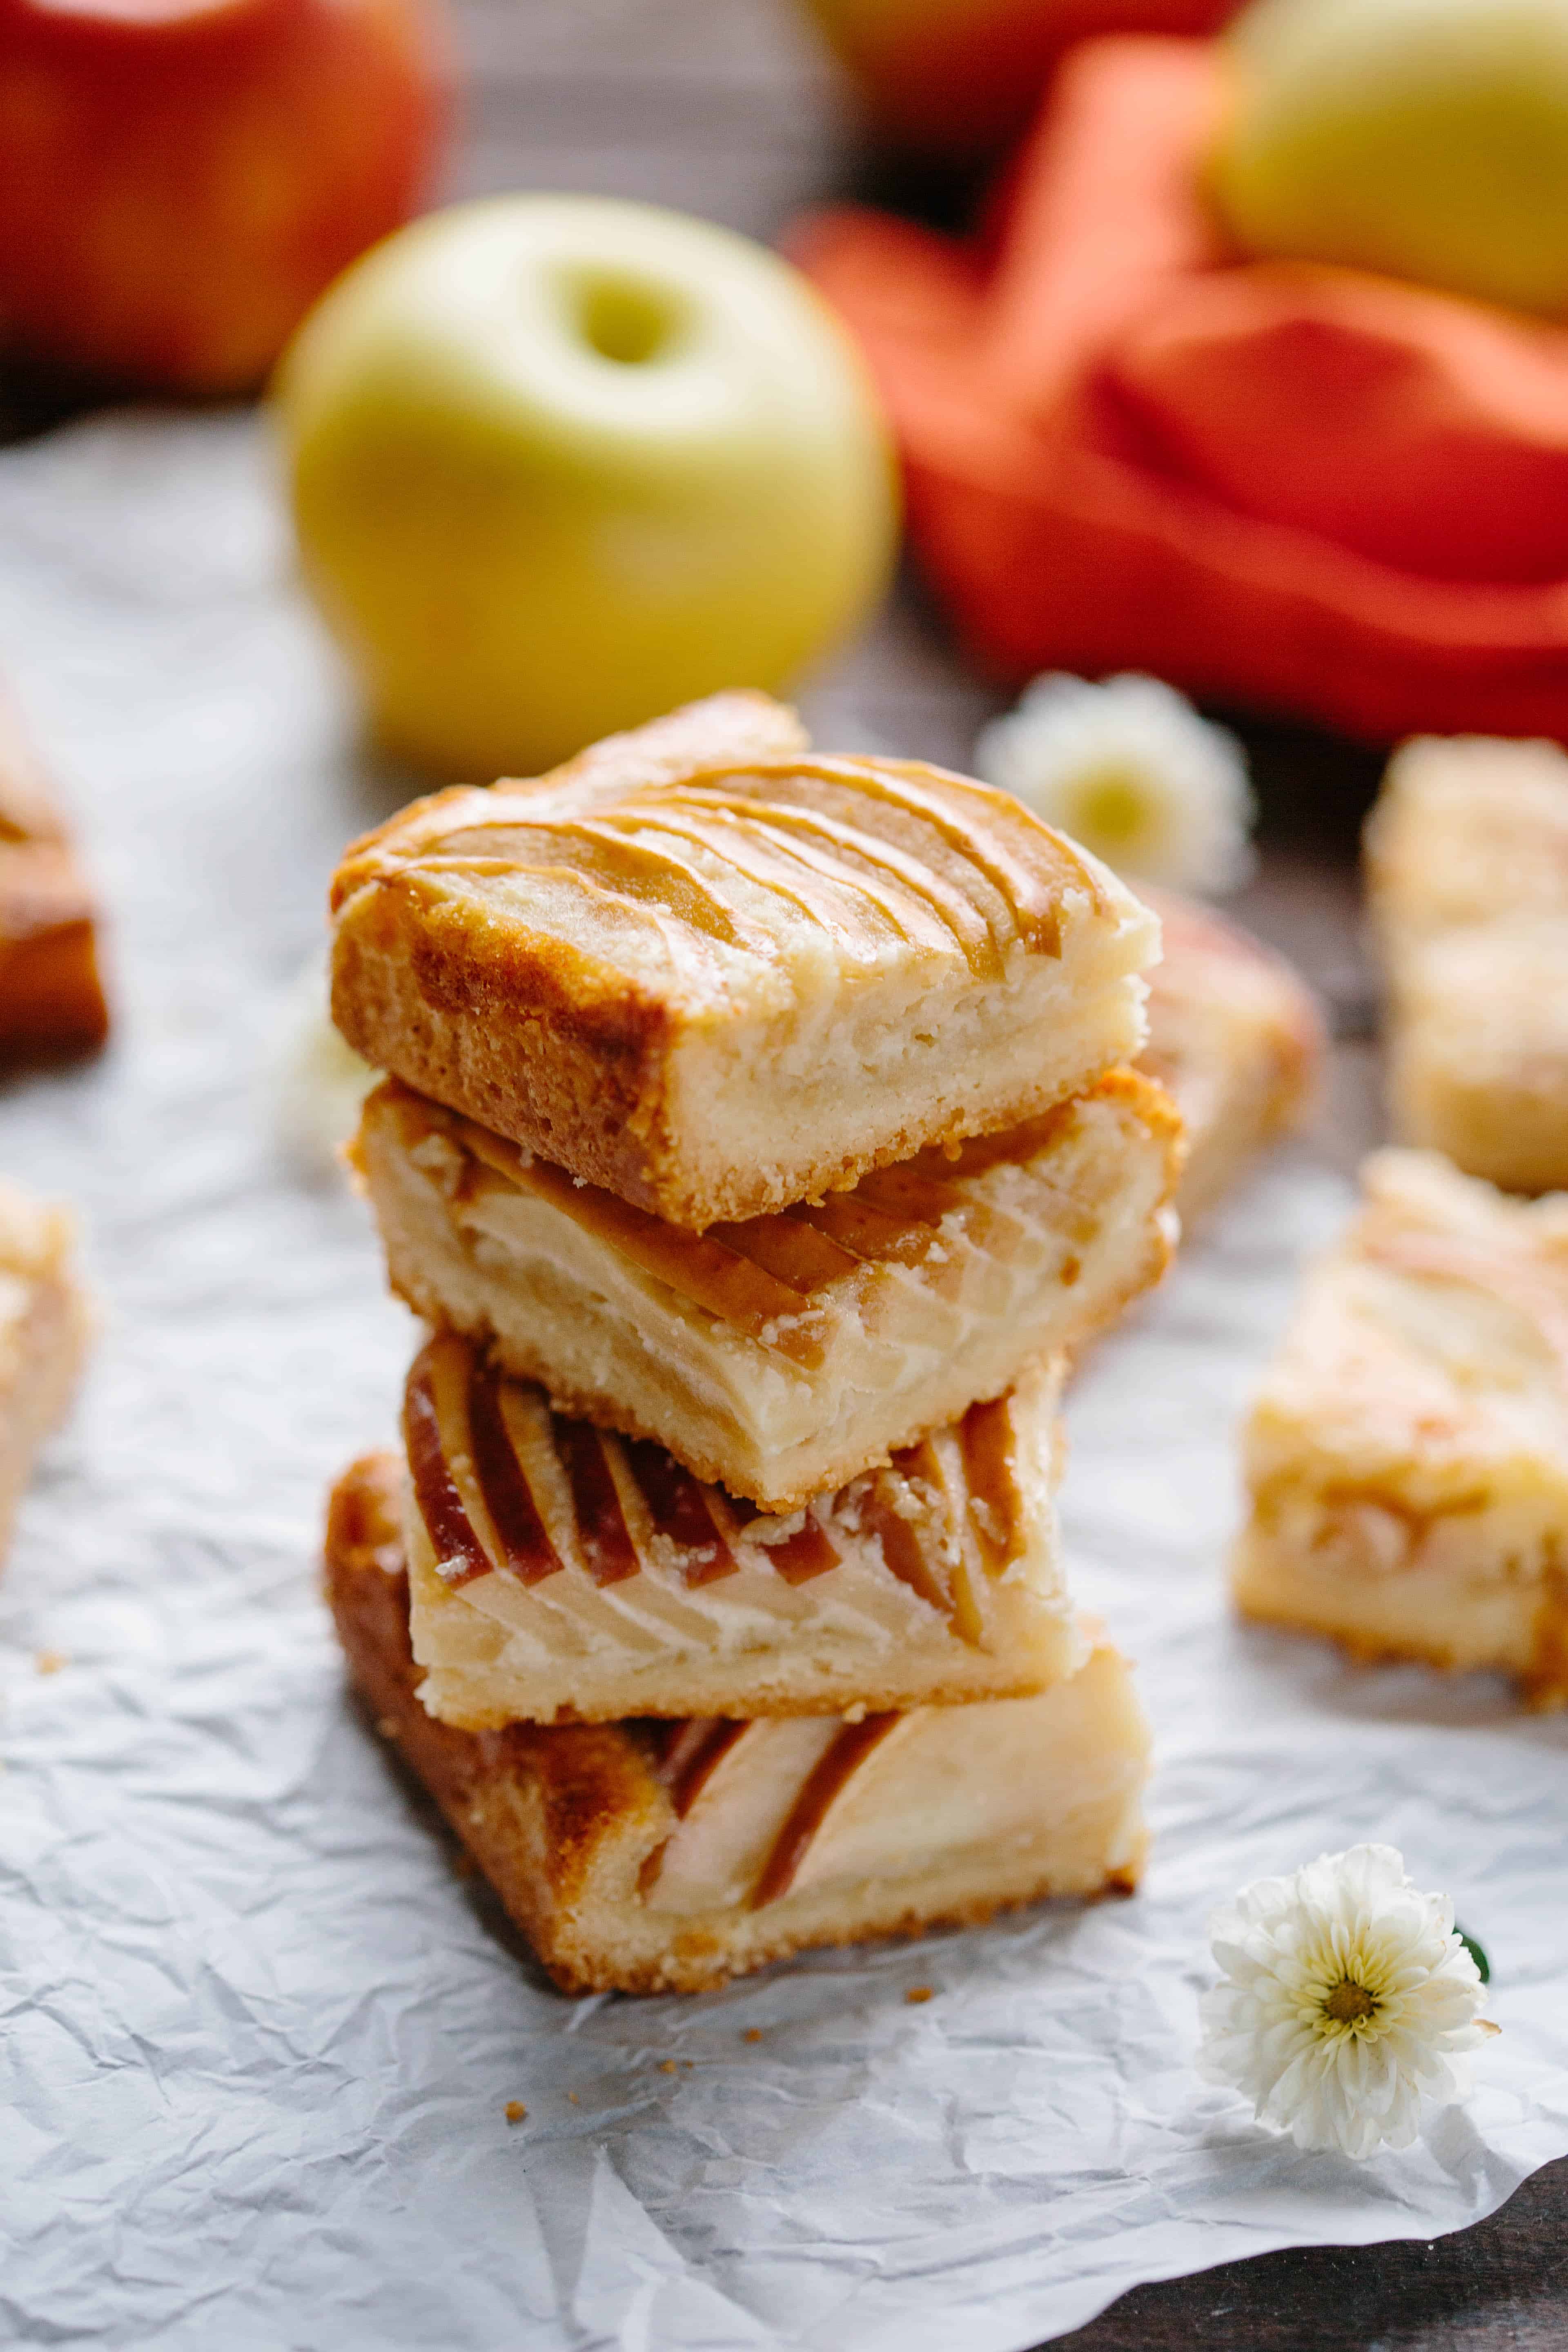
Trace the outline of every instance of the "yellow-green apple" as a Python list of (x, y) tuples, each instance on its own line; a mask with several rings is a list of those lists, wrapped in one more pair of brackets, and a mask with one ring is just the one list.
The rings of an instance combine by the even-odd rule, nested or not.
[(540, 769), (603, 734), (722, 687), (782, 685), (863, 618), (887, 583), (896, 541), (897, 499), (889, 439), (860, 361), (834, 319), (793, 268), (747, 239), (693, 218), (615, 199), (520, 194), (455, 207), (413, 225), (362, 259), (322, 299), (286, 355), (276, 387), (306, 578), (363, 679), (375, 731), (385, 745), (430, 772), (481, 778)]
[(241, 391), (260, 382), (316, 295), (364, 247), (410, 216), (427, 186), (445, 108), (438, 37), (426, 0), (0, 0), (0, 346), (96, 373), (199, 394)]
[(1075, 41), (1100, 34), (1130, 31), (1180, 35), (1210, 34), (1233, 16), (1239, 0), (808, 0), (814, 16), (860, 89), (872, 117), (886, 133), (919, 149), (957, 156), (976, 155), (994, 147), (1028, 120), (1059, 57)]
[(1358, 266), (1559, 318), (1568, 314), (1568, 0), (1265, 0), (1239, 19), (1231, 36), (1236, 92), (1215, 164), (1215, 189), (1233, 236), (1246, 252)]

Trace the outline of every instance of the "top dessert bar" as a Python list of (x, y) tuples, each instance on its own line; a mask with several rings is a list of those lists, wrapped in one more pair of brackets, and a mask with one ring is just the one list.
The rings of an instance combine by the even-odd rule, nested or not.
[(83, 1053), (100, 1045), (108, 1033), (108, 1015), (97, 965), (93, 901), (36, 761), (4, 699), (0, 698), (0, 1067)]
[(1396, 753), (1366, 833), (1369, 893), (1390, 983), (1389, 1085), (1394, 1121), (1403, 1140), (1440, 1149), (1464, 1171), (1519, 1192), (1568, 1187), (1568, 758), (1554, 744), (1477, 739), (1417, 739)]
[(1106, 870), (1005, 794), (914, 761), (814, 755), (791, 714), (762, 696), (729, 694), (603, 743), (542, 779), (448, 792), (417, 803), (349, 849), (334, 881), (333, 1016), (351, 1045), (422, 1093), (635, 1205), (689, 1229), (757, 1215), (855, 1183), (866, 1171), (1035, 1116), (1141, 1049), (1145, 1033), (1142, 969), (1158, 957), (1158, 920)]

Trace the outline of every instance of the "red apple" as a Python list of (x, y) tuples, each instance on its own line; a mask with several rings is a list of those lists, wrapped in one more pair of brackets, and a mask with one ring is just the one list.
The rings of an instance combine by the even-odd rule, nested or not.
[(0, 341), (8, 351), (112, 377), (196, 394), (237, 392), (258, 383), (317, 295), (355, 256), (416, 210), (431, 175), (445, 105), (438, 42), (426, 0), (0, 0)]
[(807, 0), (811, 11), (858, 84), (876, 123), (889, 135), (922, 150), (958, 156), (979, 155), (997, 146), (1028, 121), (1060, 55), (1076, 40), (1114, 32), (1211, 35), (1237, 13), (1241, 0)]

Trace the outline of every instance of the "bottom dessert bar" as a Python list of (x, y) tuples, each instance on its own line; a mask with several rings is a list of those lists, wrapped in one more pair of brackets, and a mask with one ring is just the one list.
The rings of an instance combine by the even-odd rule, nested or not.
[(1538, 1706), (1568, 1701), (1568, 1196), (1525, 1204), (1456, 1171), (1436, 1154), (1385, 1150), (1363, 1168), (1363, 1207), (1342, 1243), (1310, 1276), (1293, 1326), (1252, 1410), (1243, 1452), (1252, 1512), (1232, 1570), (1237, 1603), (1249, 1617), (1331, 1636), (1362, 1659), (1406, 1658), (1449, 1668), (1510, 1672)]
[(67, 1211), (37, 1202), (9, 1184), (0, 1182), (0, 1559), (7, 1546), (15, 1515), (39, 1445), (64, 1415), (77, 1380), (89, 1333), (90, 1313), (72, 1268), (74, 1225)]
[(1083, 1897), (1131, 1890), (1142, 1866), (1148, 1730), (1124, 1661), (1101, 1640), (1077, 1675), (1038, 1696), (883, 1715), (581, 1725), (468, 1733), (426, 1715), (408, 1638), (408, 1593), (400, 1517), (401, 1462), (390, 1452), (354, 1464), (332, 1493), (326, 1541), (327, 1592), (353, 1678), (382, 1729), (428, 1790), (563, 1990), (700, 1990), (805, 1948), (982, 1920), (1001, 1907), (1050, 1895)]

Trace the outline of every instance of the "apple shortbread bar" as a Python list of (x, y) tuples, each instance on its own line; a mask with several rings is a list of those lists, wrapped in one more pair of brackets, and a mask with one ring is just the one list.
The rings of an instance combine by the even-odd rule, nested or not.
[(408, 1634), (409, 1604), (397, 1502), (401, 1466), (390, 1454), (358, 1462), (337, 1486), (330, 1509), (326, 1552), (328, 1593), (352, 1675), (378, 1725), (437, 1801), (558, 1984), (565, 1990), (700, 1990), (805, 1948), (984, 1919), (999, 1908), (1047, 1896), (1089, 1897), (1131, 1889), (1142, 1867), (1148, 1730), (1124, 1662), (1093, 1628), (1084, 1629), (1079, 1671), (1040, 1696), (955, 1707), (742, 1721), (710, 1718), (464, 1731), (437, 1721), (426, 1707)]
[(1161, 1276), (1171, 1252), (1181, 1127), (1168, 1098), (1148, 1077), (1119, 1071), (1033, 1122), (866, 1176), (854, 1190), (695, 1236), (590, 1185), (390, 1081), (367, 1104), (355, 1156), (376, 1212), (395, 1288), (424, 1318), (485, 1340), (510, 1371), (541, 1381), (559, 1409), (663, 1444), (690, 1471), (776, 1513), (845, 1482), (1006, 1386), (1026, 1359), (1077, 1345)]
[(1144, 893), (1162, 923), (1163, 954), (1150, 977), (1149, 1042), (1139, 1066), (1170, 1088), (1186, 1132), (1187, 1159), (1176, 1202), (1185, 1229), (1210, 1212), (1267, 1144), (1300, 1124), (1316, 1091), (1326, 1053), (1326, 1030), (1313, 993), (1286, 960), (1208, 908), (1164, 890)]
[(912, 761), (813, 754), (791, 715), (762, 697), (732, 694), (598, 745), (543, 778), (445, 793), (417, 803), (349, 849), (334, 880), (333, 1013), (344, 1037), (373, 1064), (489, 1129), (668, 1222), (699, 1231), (850, 1186), (870, 1170), (1037, 1115), (1142, 1050), (1145, 1035), (1143, 969), (1158, 957), (1158, 921), (1110, 872), (1005, 793)]
[(37, 1202), (11, 1184), (0, 1182), (0, 1559), (7, 1547), (16, 1511), (39, 1445), (62, 1417), (71, 1398), (91, 1328), (89, 1311), (73, 1269), (74, 1225), (67, 1211)]
[(1254, 1406), (1244, 1442), (1251, 1517), (1235, 1559), (1234, 1593), (1248, 1616), (1324, 1633), (1363, 1657), (1408, 1657), (1455, 1669), (1496, 1668), (1513, 1674), (1538, 1704), (1568, 1699), (1568, 1196), (1523, 1203), (1456, 1171), (1438, 1155), (1387, 1150), (1365, 1163), (1362, 1207), (1344, 1240), (1310, 1277), (1294, 1324)]
[(1061, 1360), (1032, 1365), (1006, 1395), (899, 1453), (890, 1463), (786, 1515), (762, 1514), (688, 1474), (664, 1449), (556, 1414), (535, 1384), (504, 1379), (470, 1342), (442, 1333), (416, 1360), (405, 1391), (404, 1426), (410, 1475), (405, 1510), (414, 1647), (432, 1713), (466, 1727), (628, 1716), (795, 1714), (963, 1700), (1035, 1691), (1075, 1670), (1080, 1654), (1058, 1559), (1054, 1495), (1059, 1466), (1056, 1413)]
[(1534, 1192), (1568, 1186), (1568, 754), (1552, 743), (1474, 739), (1416, 739), (1395, 754), (1365, 835), (1369, 893), (1386, 969), (1390, 994), (1389, 1087), (1394, 1121), (1404, 1141), (1442, 1150), (1459, 1168), (1510, 1189)]

